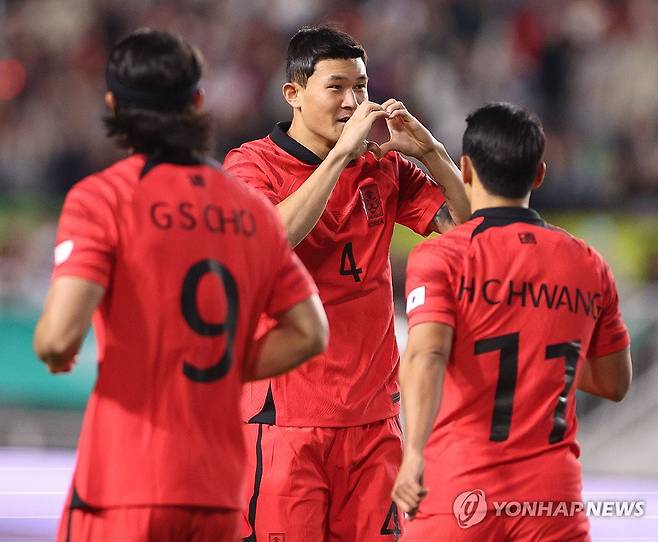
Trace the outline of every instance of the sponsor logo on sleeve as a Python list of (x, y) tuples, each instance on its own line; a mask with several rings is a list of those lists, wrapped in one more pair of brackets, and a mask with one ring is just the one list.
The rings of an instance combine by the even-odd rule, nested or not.
[(54, 263), (56, 266), (61, 264), (65, 262), (70, 256), (73, 250), (74, 246), (74, 240), (67, 240), (60, 243), (55, 247), (54, 252)]
[(411, 291), (407, 299), (406, 310), (407, 314), (416, 308), (424, 304), (425, 300), (426, 286), (420, 286)]

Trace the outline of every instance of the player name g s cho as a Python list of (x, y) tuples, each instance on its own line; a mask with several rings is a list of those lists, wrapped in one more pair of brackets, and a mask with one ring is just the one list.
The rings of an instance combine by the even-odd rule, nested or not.
[(193, 231), (199, 228), (203, 228), (212, 233), (241, 235), (247, 237), (253, 236), (258, 231), (255, 216), (249, 209), (241, 208), (232, 208), (226, 209), (218, 205), (212, 204), (199, 205), (188, 201), (175, 203), (163, 201), (152, 202), (149, 208), (150, 220), (156, 228), (166, 230), (177, 229), (185, 231)]

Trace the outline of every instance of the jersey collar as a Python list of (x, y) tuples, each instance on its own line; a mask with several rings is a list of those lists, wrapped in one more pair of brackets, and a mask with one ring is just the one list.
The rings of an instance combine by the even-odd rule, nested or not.
[(182, 155), (178, 156), (174, 154), (160, 151), (146, 156), (144, 165), (140, 173), (140, 180), (144, 177), (152, 170), (159, 165), (164, 164), (171, 164), (187, 166), (204, 165), (217, 169), (221, 169), (220, 163), (209, 157), (204, 156)]
[(270, 137), (274, 143), (286, 152), (304, 163), (311, 165), (318, 165), (322, 163), (322, 159), (300, 143), (288, 135), (287, 132), (291, 125), (291, 121), (277, 123), (270, 134)]
[(542, 227), (546, 227), (546, 223), (541, 217), (538, 212), (533, 209), (518, 207), (496, 207), (492, 208), (487, 208), (478, 210), (471, 215), (470, 219), (481, 218), (485, 218), (474, 230), (472, 234), (472, 238), (492, 227), (501, 227), (520, 222)]

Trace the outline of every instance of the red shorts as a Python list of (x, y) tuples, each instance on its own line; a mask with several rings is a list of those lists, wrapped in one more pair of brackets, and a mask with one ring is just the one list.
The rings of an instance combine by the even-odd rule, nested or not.
[(174, 506), (136, 507), (123, 507), (89, 510), (76, 508), (72, 509), (67, 506), (61, 519), (56, 542), (179, 542), (183, 540), (190, 542), (238, 542), (240, 533), (241, 512), (223, 509)]
[(438, 514), (430, 515), (419, 513), (414, 520), (405, 522), (405, 532), (401, 542), (504, 542), (508, 541), (519, 542), (590, 542), (589, 529), (589, 522), (583, 511), (571, 517), (522, 517), (496, 516), (494, 511), (488, 511), (483, 520), (464, 529), (458, 525), (456, 517), (452, 514)]
[(258, 424), (245, 424), (248, 480), (253, 480), (253, 491), (249, 491), (243, 535), (245, 542), (381, 542), (397, 540), (401, 533), (400, 518), (390, 495), (402, 456), (401, 430), (398, 419), (394, 417), (367, 425), (344, 428), (300, 428)]

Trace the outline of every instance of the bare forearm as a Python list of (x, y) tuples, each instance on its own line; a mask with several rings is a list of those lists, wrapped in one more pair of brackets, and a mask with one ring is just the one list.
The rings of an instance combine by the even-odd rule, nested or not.
[(405, 358), (401, 366), (400, 377), (403, 406), (405, 417), (405, 453), (421, 453), (428, 439), (439, 408), (443, 383), (445, 361), (440, 354), (432, 353), (423, 353)]
[(324, 348), (321, 342), (310, 340), (302, 334), (293, 332), (287, 329), (274, 328), (260, 340), (256, 347), (258, 354), (252, 373), (247, 376), (247, 380), (257, 380), (276, 376), (292, 370), (309, 358), (322, 352)]
[(300, 243), (316, 225), (326, 206), (329, 198), (343, 170), (349, 162), (349, 157), (333, 149), (310, 177), (292, 194), (276, 206), (286, 228), (289, 240), (293, 247)]
[(34, 338), (34, 348), (36, 354), (52, 371), (70, 362), (78, 352), (84, 336), (84, 331), (70, 328), (65, 331), (58, 331), (55, 326), (50, 324), (46, 319), (42, 318), (39, 322), (36, 328)]
[(577, 386), (579, 390), (614, 401), (621, 401), (629, 390), (632, 378), (632, 367), (630, 353), (630, 348), (621, 351), (601, 358), (586, 360), (580, 372)]
[(316, 293), (279, 316), (277, 325), (266, 334), (258, 340), (254, 350), (255, 358), (250, 374), (245, 374), (245, 380), (256, 380), (275, 376), (289, 371), (311, 357), (320, 354), (327, 348), (329, 332), (327, 319), (319, 297)]
[(459, 169), (453, 161), (441, 143), (439, 143), (432, 152), (425, 154), (422, 158), (422, 162), (428, 169), (433, 178), (437, 183), (445, 196), (447, 205), (450, 211), (450, 214), (456, 224), (460, 224), (467, 220), (470, 215), (470, 206)]

